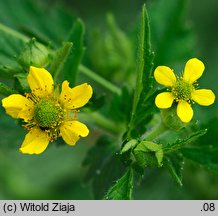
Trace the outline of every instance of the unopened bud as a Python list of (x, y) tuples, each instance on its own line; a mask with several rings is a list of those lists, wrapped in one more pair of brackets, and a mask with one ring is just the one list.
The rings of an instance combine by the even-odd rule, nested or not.
[(137, 162), (140, 167), (155, 167), (162, 166), (163, 156), (162, 144), (157, 144), (153, 142), (147, 141), (141, 141), (136, 147), (134, 150), (134, 155)]
[(29, 68), (30, 66), (41, 67), (45, 67), (49, 62), (49, 52), (47, 48), (43, 45), (37, 42), (35, 38), (32, 38), (26, 45), (20, 55), (18, 59), (19, 64), (26, 68)]
[(166, 127), (167, 127), (173, 130), (178, 131), (183, 128), (186, 127), (187, 123), (182, 122), (178, 116), (177, 115), (176, 111), (176, 107), (174, 104), (172, 107), (167, 109), (163, 109), (161, 110), (161, 114), (162, 120)]

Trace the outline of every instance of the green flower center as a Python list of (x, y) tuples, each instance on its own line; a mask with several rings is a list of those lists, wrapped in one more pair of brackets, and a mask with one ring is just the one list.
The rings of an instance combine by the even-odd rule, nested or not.
[(36, 106), (34, 112), (34, 118), (40, 128), (45, 129), (49, 129), (57, 127), (61, 122), (63, 118), (63, 110), (60, 105), (60, 104), (55, 101), (51, 99), (42, 99)]
[(176, 100), (176, 101), (180, 101), (183, 100), (187, 101), (191, 99), (191, 94), (194, 88), (193, 85), (186, 82), (181, 79), (176, 82), (176, 83), (172, 88), (172, 92)]

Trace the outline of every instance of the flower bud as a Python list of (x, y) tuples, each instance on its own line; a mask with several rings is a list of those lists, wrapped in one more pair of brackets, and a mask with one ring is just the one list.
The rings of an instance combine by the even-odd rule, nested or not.
[(136, 147), (134, 150), (134, 154), (137, 164), (141, 167), (155, 167), (162, 166), (163, 156), (163, 151), (162, 146), (161, 144), (157, 144), (153, 142), (147, 141), (141, 141)]
[(182, 122), (178, 116), (177, 115), (176, 111), (176, 107), (174, 104), (172, 107), (167, 109), (163, 109), (161, 110), (161, 114), (162, 120), (166, 127), (167, 127), (173, 130), (178, 131), (183, 128), (186, 127), (187, 123)]
[(127, 80), (130, 76), (129, 72), (134, 69), (134, 59), (133, 50), (131, 42), (127, 36), (118, 26), (113, 16), (110, 13), (107, 17), (107, 30), (102, 35), (102, 31), (98, 29), (91, 35), (92, 39), (90, 45), (89, 53), (88, 54), (91, 62), (95, 69), (103, 74), (106, 78), (111, 79), (112, 77), (118, 81), (123, 79)]
[(32, 38), (26, 45), (20, 55), (18, 59), (19, 64), (26, 68), (28, 68), (31, 66), (40, 67), (45, 67), (49, 62), (49, 52), (47, 48), (43, 45), (39, 43), (37, 43), (35, 38)]

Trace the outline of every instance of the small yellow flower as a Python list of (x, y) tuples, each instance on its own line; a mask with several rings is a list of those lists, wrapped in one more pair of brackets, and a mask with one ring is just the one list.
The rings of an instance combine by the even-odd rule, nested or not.
[(75, 109), (82, 107), (88, 102), (92, 95), (92, 87), (86, 83), (80, 85), (73, 88), (69, 88), (69, 82), (65, 80), (62, 84), (62, 90), (59, 94), (58, 88), (54, 90), (54, 82), (50, 73), (43, 68), (38, 68), (31, 66), (27, 79), (29, 85), (32, 93), (27, 93), (25, 97), (19, 94), (14, 94), (2, 100), (2, 106), (6, 109), (6, 113), (14, 118), (21, 118), (25, 121), (24, 127), (29, 130), (21, 146), (20, 151), (27, 154), (40, 154), (47, 148), (49, 141), (53, 141), (61, 136), (66, 143), (70, 145), (75, 145), (80, 136), (85, 137), (88, 135), (89, 131), (86, 125), (78, 121), (76, 115), (78, 111)]
[(168, 67), (164, 66), (159, 66), (155, 69), (154, 74), (155, 79), (158, 83), (163, 85), (167, 87), (171, 92), (165, 92), (161, 93), (156, 96), (155, 103), (157, 107), (162, 109), (166, 109), (171, 107), (174, 101), (178, 103), (177, 108), (177, 114), (181, 121), (186, 123), (190, 122), (193, 116), (193, 111), (191, 106), (191, 102), (195, 102), (203, 106), (208, 106), (214, 103), (215, 97), (214, 93), (208, 89), (196, 89), (197, 85), (195, 81), (201, 77), (205, 68), (204, 64), (196, 58), (192, 58), (186, 63), (182, 77), (176, 77), (172, 69)]

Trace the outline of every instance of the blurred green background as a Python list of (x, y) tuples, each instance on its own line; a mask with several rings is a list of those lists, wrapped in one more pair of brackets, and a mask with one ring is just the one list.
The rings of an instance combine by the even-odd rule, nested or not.
[[(18, 149), (25, 135), (25, 131), (16, 125), (16, 121), (8, 116), (4, 115), (4, 111), (1, 107), (0, 125), (0, 199), (94, 199), (90, 182), (86, 184), (82, 182), (86, 172), (86, 167), (82, 167), (82, 162), (88, 150), (94, 143), (89, 142), (99, 133), (99, 128), (90, 128), (91, 133), (88, 140), (82, 138), (77, 145), (73, 148), (66, 145), (62, 146), (58, 146), (50, 143), (49, 147), (43, 154), (34, 156), (19, 154)], [(188, 28), (192, 28), (193, 32), (190, 40), (191, 46), (188, 56), (181, 55), (179, 60), (167, 58), (167, 53), (172, 51), (169, 44), (163, 45), (166, 57), (165, 59), (157, 55), (157, 64), (164, 64), (174, 68), (182, 69), (189, 57), (198, 57), (205, 63), (206, 67), (205, 73), (199, 82), (200, 86), (213, 89), (218, 95), (218, 87), (217, 83), (218, 77), (218, 63), (217, 59), (218, 47), (217, 39), (218, 37), (218, 30), (217, 26), (218, 16), (217, 12), (218, 6), (218, 0), (203, 1), (191, 0), (187, 2), (187, 12), (184, 16), (183, 22), (187, 23)], [(136, 199), (218, 199), (218, 176), (213, 174), (196, 164), (186, 161), (184, 169), (184, 187), (178, 186), (167, 172), (163, 169), (148, 169), (141, 186), (137, 186), (133, 196)], [(78, 1), (64, 0), (66, 1), (56, 1), (63, 6), (67, 12), (81, 18), (85, 22), (86, 32), (85, 36), (86, 52), (89, 53), (89, 47), (95, 46), (90, 39), (90, 35), (94, 28), (99, 27), (102, 29), (106, 29), (105, 22), (107, 12), (113, 13), (116, 20), (119, 25), (134, 41), (136, 25), (144, 1), (138, 0), (111, 0), (107, 1), (95, 0), (84, 0)], [(11, 17), (16, 17), (17, 9), (16, 5), (23, 0), (8, 1), (11, 3), (5, 4), (5, 0), (0, 0), (1, 10), (5, 11), (0, 17), (0, 21), (6, 25), (16, 28), (20, 25)], [(154, 49), (161, 40), (161, 35), (152, 23), (158, 15), (168, 13), (165, 8), (170, 1), (165, 1), (166, 6), (153, 12), (153, 4), (157, 4), (158, 0), (151, 0), (146, 2), (148, 6), (148, 10), (151, 16), (151, 24), (152, 40)], [(200, 107), (195, 106), (196, 114), (196, 118), (203, 122), (218, 116), (217, 107), (217, 101), (216, 104), (208, 108)], [(51, 0), (36, 2), (42, 10), (44, 14), (50, 9), (51, 5), (57, 5)], [(84, 55), (84, 61), (94, 69), (96, 69), (88, 55)], [(46, 22), (53, 22), (51, 28), (55, 28), (55, 24), (50, 16), (48, 15)], [(217, 139), (216, 127), (212, 134), (214, 142)], [(33, 8), (24, 8), (29, 14), (34, 13)], [(174, 20), (174, 15), (169, 14), (170, 20)], [(31, 14), (27, 24), (31, 25)], [(165, 25), (164, 22), (158, 21), (160, 26)], [(184, 50), (186, 46), (190, 44), (184, 44)], [(23, 16), (20, 12), (18, 16)], [(86, 78), (80, 77), (81, 80)], [(40, 30), (40, 22), (38, 27)]]

